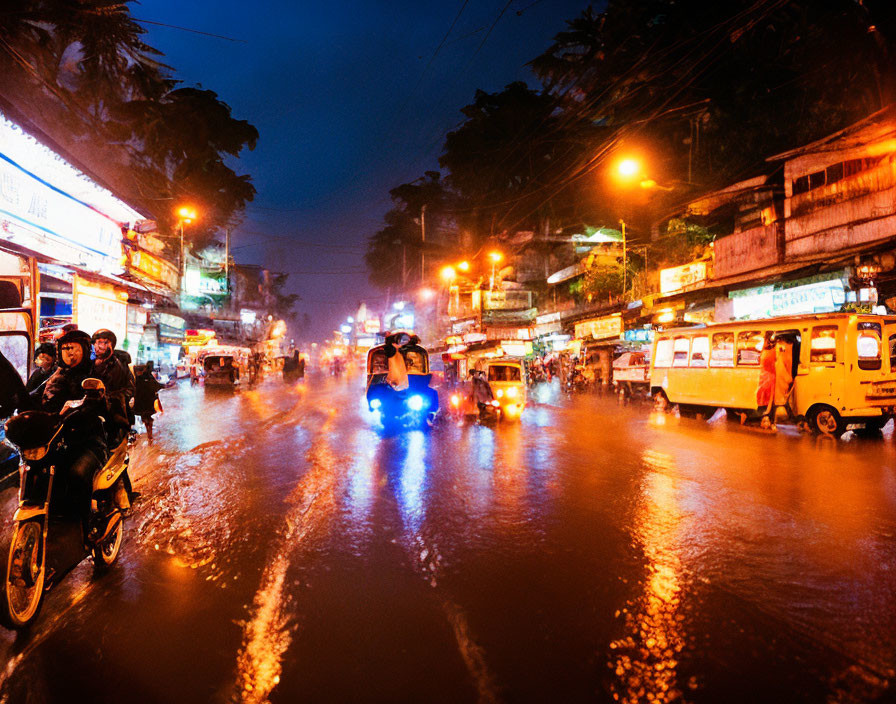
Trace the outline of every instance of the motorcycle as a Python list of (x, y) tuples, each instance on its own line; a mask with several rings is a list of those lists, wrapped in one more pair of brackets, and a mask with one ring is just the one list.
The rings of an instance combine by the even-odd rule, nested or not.
[(96, 572), (107, 570), (117, 561), (123, 537), (123, 511), (129, 507), (123, 476), (129, 465), (129, 445), (133, 440), (130, 434), (113, 450), (109, 459), (93, 479), (90, 517), (85, 527), (82, 507), (77, 505), (67, 490), (70, 480), (65, 471), (58, 471), (73, 440), (87, 433), (104, 432), (104, 418), (99, 415), (96, 402), (103, 399), (105, 388), (99, 379), (87, 379), (81, 384), (86, 394), (82, 400), (69, 402), (61, 415), (31, 410), (7, 421), (6, 436), (21, 451), (19, 502), (13, 517), (12, 531), (0, 549), (2, 584), (0, 591), (0, 623), (9, 628), (18, 630), (27, 628), (38, 616), (45, 594), (88, 556), (92, 556)]
[(580, 369), (576, 368), (569, 373), (564, 390), (568, 393), (580, 393), (588, 390), (588, 381)]
[(459, 421), (474, 419), (485, 425), (496, 423), (502, 416), (501, 403), (496, 399), (488, 403), (476, 402), (467, 394), (456, 392), (450, 395), (449, 404), (449, 413), (451, 417)]

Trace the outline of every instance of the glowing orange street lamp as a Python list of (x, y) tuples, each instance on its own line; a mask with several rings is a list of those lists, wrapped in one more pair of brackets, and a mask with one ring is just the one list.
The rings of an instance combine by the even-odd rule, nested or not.
[(440, 271), (440, 276), (446, 283), (450, 284), (456, 277), (457, 273), (454, 267), (450, 266), (444, 266)]
[(462, 261), (457, 265), (457, 269), (462, 272), (467, 273), (465, 272), (469, 272), (470, 268), (470, 263), (467, 261)]
[(185, 274), (184, 239), (184, 225), (192, 223), (197, 217), (197, 213), (195, 209), (189, 206), (182, 206), (177, 210), (178, 220), (177, 224), (180, 231), (180, 265), (181, 289), (183, 292), (183, 285)]

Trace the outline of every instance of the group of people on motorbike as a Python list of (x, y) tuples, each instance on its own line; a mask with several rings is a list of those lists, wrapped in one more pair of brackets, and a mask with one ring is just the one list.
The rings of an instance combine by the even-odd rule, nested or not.
[[(107, 329), (97, 330), (92, 336), (72, 325), (65, 328), (55, 344), (43, 343), (35, 351), (36, 368), (25, 385), (7, 360), (3, 359), (1, 376), (10, 376), (9, 384), (4, 384), (4, 417), (14, 410), (42, 412), (21, 415), (18, 422), (45, 423), (49, 413), (64, 416), (75, 406), (88, 404), (100, 421), (86, 423), (73, 433), (65, 463), (77, 505), (84, 509), (85, 522), (90, 516), (90, 498), (94, 475), (106, 464), (111, 454), (125, 442), (138, 414), (147, 428), (148, 439), (152, 440), (152, 415), (155, 411), (157, 392), (162, 386), (152, 375), (151, 363), (139, 367), (136, 377), (130, 368), (130, 357), (127, 352), (114, 350), (117, 342), (115, 333)], [(99, 398), (86, 398), (82, 384), (88, 378), (99, 379), (106, 389)], [(129, 503), (139, 495), (133, 489), (126, 470), (123, 477)]]

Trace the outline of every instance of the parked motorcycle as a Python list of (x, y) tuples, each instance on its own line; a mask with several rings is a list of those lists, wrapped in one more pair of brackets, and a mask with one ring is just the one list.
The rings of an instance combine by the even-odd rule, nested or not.
[(63, 415), (32, 411), (15, 416), (6, 423), (6, 438), (20, 449), (23, 460), (20, 466), (19, 502), (13, 518), (12, 531), (0, 549), (2, 585), (0, 589), (0, 623), (11, 629), (25, 629), (34, 622), (42, 606), (44, 595), (68, 573), (88, 556), (92, 556), (97, 572), (112, 567), (118, 556), (123, 538), (123, 511), (129, 507), (123, 476), (129, 465), (129, 436), (114, 449), (108, 461), (93, 479), (90, 518), (85, 527), (82, 508), (68, 490), (72, 481), (63, 465), (71, 447), (88, 433), (103, 433), (105, 421), (97, 410), (104, 395), (104, 385), (99, 379), (86, 379), (81, 386), (87, 394), (84, 399), (68, 403)]

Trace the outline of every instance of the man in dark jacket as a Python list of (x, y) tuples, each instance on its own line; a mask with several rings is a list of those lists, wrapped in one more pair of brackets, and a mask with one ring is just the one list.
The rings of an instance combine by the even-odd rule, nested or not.
[(39, 403), (42, 396), (44, 383), (52, 376), (56, 365), (56, 347), (51, 343), (43, 343), (36, 348), (34, 358), (36, 367), (29, 378), (26, 387), (27, 392), (30, 394), (35, 403)]
[[(57, 340), (57, 368), (45, 385), (42, 401), (42, 410), (50, 412), (62, 412), (67, 402), (84, 398), (85, 392), (80, 385), (85, 379), (91, 377), (90, 338), (84, 331), (71, 330)], [(86, 531), (90, 508), (90, 499), (94, 474), (104, 465), (108, 457), (106, 438), (101, 426), (96, 425), (97, 432), (76, 436), (78, 444), (70, 446), (65, 464), (72, 479), (78, 503), (82, 508)]]
[(80, 399), (85, 395), (80, 383), (91, 376), (90, 338), (85, 332), (78, 330), (71, 330), (57, 340), (57, 368), (45, 384), (41, 404), (41, 410), (59, 413), (67, 401)]
[(114, 353), (117, 337), (110, 329), (100, 329), (94, 333), (91, 339), (95, 356), (90, 376), (100, 379), (104, 383), (113, 416), (111, 420), (118, 432), (112, 440), (117, 445), (130, 428), (128, 408), (135, 392), (133, 377), (129, 369), (125, 367)]

